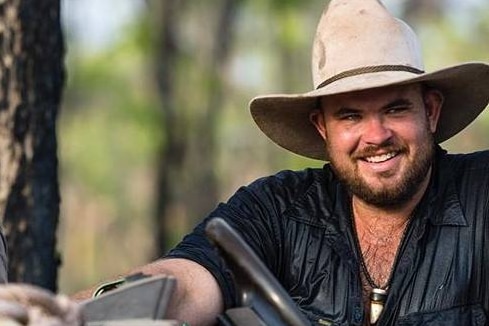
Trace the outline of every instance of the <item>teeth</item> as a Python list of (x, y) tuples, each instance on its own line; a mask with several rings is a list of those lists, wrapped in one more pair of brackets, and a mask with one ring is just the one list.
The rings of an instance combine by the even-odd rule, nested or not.
[(396, 156), (396, 153), (394, 152), (390, 152), (392, 153), (388, 153), (380, 155), (368, 157), (365, 158), (366, 161), (370, 163), (378, 163), (386, 161), (395, 156)]

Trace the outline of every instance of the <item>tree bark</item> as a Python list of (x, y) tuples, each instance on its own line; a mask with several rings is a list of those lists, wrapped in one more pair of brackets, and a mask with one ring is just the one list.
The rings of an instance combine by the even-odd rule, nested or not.
[(60, 23), (60, 0), (4, 0), (0, 5), (0, 199), (0, 211), (9, 249), (9, 281), (31, 283), (56, 292), (57, 271), (60, 260), (56, 251), (56, 231), (59, 213), (58, 163), (57, 158), (56, 121), (64, 80), (64, 46)]

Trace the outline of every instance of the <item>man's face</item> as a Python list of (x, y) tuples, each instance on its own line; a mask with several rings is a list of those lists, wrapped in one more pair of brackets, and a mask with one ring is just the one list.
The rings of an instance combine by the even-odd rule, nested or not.
[(421, 85), (414, 85), (390, 87), (337, 95), (321, 99), (321, 108), (311, 114), (311, 119), (325, 141), (326, 150), (330, 158), (331, 165), (338, 177), (349, 189), (353, 195), (367, 203), (378, 207), (391, 208), (402, 206), (407, 203), (420, 188), (421, 184), (428, 180), (434, 149), (433, 133), (435, 132), (442, 100), (440, 93), (433, 90), (422, 92)]

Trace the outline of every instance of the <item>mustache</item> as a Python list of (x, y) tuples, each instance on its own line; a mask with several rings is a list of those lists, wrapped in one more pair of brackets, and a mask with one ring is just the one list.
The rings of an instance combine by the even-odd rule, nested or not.
[(391, 152), (402, 153), (406, 151), (406, 148), (400, 145), (392, 143), (393, 142), (388, 142), (378, 145), (369, 145), (353, 153), (352, 157), (355, 159), (364, 159), (364, 158), (377, 155), (381, 153), (389, 153)]

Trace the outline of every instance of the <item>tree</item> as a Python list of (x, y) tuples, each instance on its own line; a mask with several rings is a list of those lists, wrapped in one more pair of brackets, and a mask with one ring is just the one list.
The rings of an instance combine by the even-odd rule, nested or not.
[[(153, 12), (155, 21), (163, 24), (156, 27), (156, 77), (162, 105), (162, 122), (165, 139), (159, 157), (157, 210), (156, 215), (158, 255), (164, 254), (169, 244), (168, 236), (175, 231), (171, 224), (192, 225), (215, 205), (219, 193), (216, 169), (217, 146), (216, 141), (217, 126), (223, 106), (223, 90), (225, 86), (224, 70), (230, 55), (230, 49), (234, 36), (235, 16), (241, 0), (230, 0), (214, 1), (215, 5), (199, 3), (185, 4), (178, 0), (153, 1), (154, 8)], [(182, 24), (191, 20), (183, 18), (188, 11), (197, 9), (198, 14), (192, 17), (204, 16), (206, 20), (215, 22), (210, 36), (206, 35), (202, 38), (210, 41), (210, 46), (202, 47), (193, 53), (185, 52), (182, 48), (180, 36), (183, 28)], [(198, 77), (192, 81), (192, 75), (199, 71)], [(182, 94), (182, 88), (188, 91)], [(190, 98), (197, 99), (190, 102)], [(203, 12), (206, 7), (209, 11)]]
[(0, 5), (0, 173), (0, 211), (9, 249), (9, 281), (14, 282), (26, 282), (56, 291), (57, 269), (60, 262), (56, 250), (56, 233), (59, 211), (58, 165), (57, 158), (56, 121), (64, 80), (64, 46), (60, 23), (60, 0), (4, 0)]
[(413, 0), (405, 2), (403, 10), (403, 18), (411, 24), (419, 21), (424, 19), (429, 20), (435, 17), (440, 17), (444, 15), (444, 11), (447, 7), (447, 0)]

